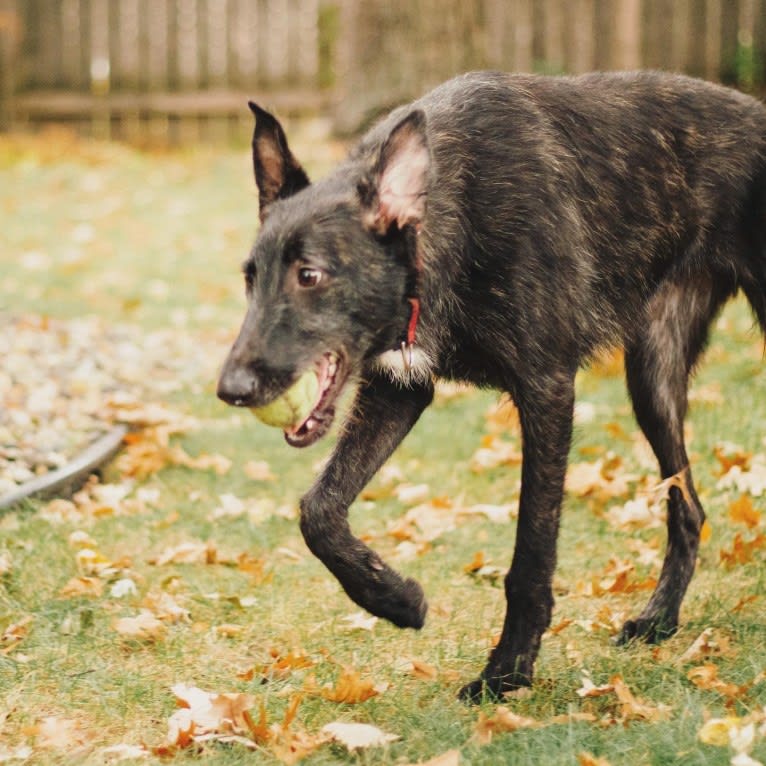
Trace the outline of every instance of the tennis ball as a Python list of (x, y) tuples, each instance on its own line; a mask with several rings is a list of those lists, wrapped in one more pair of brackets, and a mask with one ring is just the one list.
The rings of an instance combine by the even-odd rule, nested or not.
[(296, 426), (308, 417), (317, 401), (319, 390), (319, 380), (315, 371), (311, 370), (306, 372), (282, 395), (265, 406), (251, 409), (252, 413), (263, 423), (270, 426), (286, 429)]

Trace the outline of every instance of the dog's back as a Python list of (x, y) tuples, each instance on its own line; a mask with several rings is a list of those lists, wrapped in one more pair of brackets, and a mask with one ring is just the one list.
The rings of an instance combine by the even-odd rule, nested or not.
[[(766, 162), (766, 111), (758, 101), (723, 87), (681, 76), (656, 73), (591, 74), (571, 79), (489, 73), (472, 73), (447, 82), (418, 101), (396, 110), (364, 138), (351, 157), (358, 162), (374, 154), (397, 121), (415, 107), (425, 111), (433, 165), (420, 251), (440, 278), (446, 275), (461, 288), (463, 310), (483, 313), (486, 332), (479, 343), (496, 345), (493, 336), (530, 338), (529, 324), (578, 357), (605, 343), (630, 339), (656, 286), (672, 272), (705, 272), (731, 283), (732, 258), (742, 261), (739, 272), (744, 288), (754, 268), (761, 283), (766, 272), (766, 257), (741, 243), (742, 218), (755, 215), (766, 224), (755, 189), (763, 185)], [(761, 288), (753, 284), (749, 292), (760, 317), (765, 317)], [(541, 352), (550, 345), (540, 337)]]

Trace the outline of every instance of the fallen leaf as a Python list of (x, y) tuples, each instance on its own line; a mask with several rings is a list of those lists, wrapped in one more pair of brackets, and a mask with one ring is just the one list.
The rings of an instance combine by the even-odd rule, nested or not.
[(156, 617), (147, 609), (142, 609), (138, 616), (121, 618), (115, 620), (112, 625), (113, 629), (123, 637), (127, 639), (152, 642), (163, 638), (167, 629), (165, 623), (161, 621)]
[(721, 657), (730, 657), (735, 654), (728, 637), (724, 635), (719, 635), (717, 631), (712, 627), (708, 627), (701, 632), (699, 636), (695, 639), (685, 652), (679, 656), (677, 662), (680, 664), (695, 662), (714, 656)]
[(606, 758), (594, 756), (594, 755), (586, 751), (585, 751), (578, 754), (578, 762), (579, 766), (610, 766), (609, 762)]
[(29, 634), (30, 626), (33, 620), (33, 616), (26, 616), (17, 622), (12, 624), (5, 628), (0, 636), (0, 654), (7, 655), (16, 649), (20, 643), (24, 641)]
[(755, 455), (748, 469), (744, 469), (741, 465), (733, 465), (718, 481), (716, 485), (717, 489), (735, 489), (741, 493), (746, 493), (756, 497), (762, 496), (766, 490), (766, 455)]
[(479, 744), (484, 745), (489, 744), (496, 733), (509, 733), (525, 728), (539, 728), (545, 725), (538, 720), (520, 715), (504, 706), (497, 706), (493, 715), (489, 716), (483, 712), (479, 713), (479, 718), (474, 728), (474, 737)]
[(482, 473), (503, 466), (521, 464), (522, 456), (521, 452), (517, 446), (502, 439), (495, 435), (487, 435), (482, 440), (482, 445), (472, 456), (469, 463), (470, 470), (475, 473)]
[(721, 549), (719, 553), (719, 557), (722, 564), (728, 568), (739, 565), (745, 564), (751, 561), (755, 552), (766, 547), (766, 534), (759, 534), (747, 542), (742, 537), (742, 533), (736, 533), (730, 550)]
[(290, 651), (283, 655), (277, 649), (270, 649), (270, 660), (264, 663), (256, 664), (248, 673), (250, 677), (245, 680), (250, 680), (256, 674), (263, 676), (269, 679), (275, 679), (282, 680), (291, 675), (293, 671), (312, 667), (317, 664), (312, 658), (300, 651)]
[(638, 480), (637, 476), (621, 472), (622, 458), (611, 453), (593, 462), (583, 462), (570, 465), (566, 474), (565, 488), (567, 492), (578, 497), (594, 496), (603, 501), (613, 498), (627, 495), (630, 490), (629, 484)]
[(474, 553), (473, 559), (469, 563), (464, 565), (462, 568), (464, 573), (472, 574), (476, 572), (486, 565), (485, 555), (481, 550)]
[(728, 746), (730, 743), (730, 731), (739, 727), (743, 722), (742, 718), (731, 716), (724, 718), (712, 718), (705, 722), (699, 731), (697, 736), (703, 743), (720, 747)]
[(362, 679), (358, 671), (351, 668), (344, 668), (340, 674), (334, 685), (326, 685), (318, 688), (312, 676), (307, 680), (303, 690), (309, 693), (315, 694), (333, 702), (348, 704), (358, 704), (376, 696), (388, 688), (387, 684), (377, 684), (369, 679)]
[(208, 692), (196, 687), (183, 684), (176, 684), (171, 688), (179, 708), (169, 719), (168, 743), (184, 748), (196, 737), (208, 734), (243, 734), (250, 730), (244, 714), (255, 705), (255, 700), (251, 695), (243, 693), (220, 693)]
[(332, 722), (324, 726), (321, 731), (335, 741), (343, 745), (350, 751), (385, 745), (401, 738), (397, 735), (389, 734), (370, 724), (342, 722)]
[(578, 696), (585, 698), (601, 697), (614, 694), (619, 704), (620, 716), (619, 721), (624, 722), (637, 719), (653, 722), (663, 720), (668, 717), (670, 710), (667, 706), (662, 704), (655, 706), (646, 703), (636, 698), (619, 675), (614, 675), (608, 684), (597, 686), (586, 676), (582, 678), (583, 683), (581, 688), (577, 690)]
[(430, 494), (430, 487), (426, 484), (413, 485), (405, 483), (398, 486), (394, 489), (393, 493), (399, 502), (405, 505), (416, 505), (427, 501)]
[(729, 518), (732, 522), (745, 524), (750, 529), (756, 527), (760, 523), (761, 515), (753, 506), (752, 501), (748, 495), (741, 495), (740, 498), (730, 503), (728, 507), (728, 512)]
[(749, 470), (752, 454), (747, 452), (739, 446), (731, 443), (721, 443), (714, 446), (713, 452), (720, 465), (719, 476), (723, 476), (736, 466), (745, 471)]
[(59, 594), (60, 598), (69, 598), (88, 597), (97, 598), (102, 595), (104, 586), (103, 581), (95, 577), (81, 576), (72, 578), (60, 589)]
[(86, 736), (77, 721), (56, 716), (49, 716), (44, 718), (34, 727), (35, 743), (39, 748), (71, 752), (83, 746), (86, 741)]
[(226, 623), (215, 626), (214, 630), (217, 635), (226, 638), (235, 638), (243, 634), (245, 629), (243, 626), (229, 623)]
[(212, 542), (188, 541), (165, 549), (159, 556), (149, 562), (158, 566), (172, 564), (187, 564), (202, 563), (211, 564), (217, 562), (217, 550)]
[(726, 682), (718, 678), (718, 666), (712, 663), (707, 663), (690, 669), (687, 673), (687, 677), (697, 688), (714, 691), (729, 699), (734, 699), (740, 696), (747, 690), (748, 686), (742, 687), (731, 682)]
[(243, 468), (246, 477), (254, 481), (275, 481), (276, 477), (272, 471), (268, 463), (264, 461), (251, 460), (246, 462)]
[(504, 524), (510, 522), (511, 518), (518, 517), (518, 507), (516, 503), (509, 503), (500, 505), (484, 504), (476, 504), (472, 506), (458, 508), (457, 512), (459, 516), (468, 515), (480, 515), (486, 517), (490, 522)]
[(346, 624), (342, 626), (344, 630), (355, 630), (372, 631), (377, 623), (379, 618), (363, 611), (359, 611), (341, 618)]
[(398, 671), (412, 676), (421, 680), (435, 680), (438, 676), (438, 669), (434, 666), (417, 659), (402, 659), (396, 663), (395, 668)]
[(164, 591), (158, 594), (148, 594), (142, 602), (144, 607), (149, 610), (159, 620), (169, 623), (190, 622), (191, 618), (190, 611), (179, 605), (171, 594)]

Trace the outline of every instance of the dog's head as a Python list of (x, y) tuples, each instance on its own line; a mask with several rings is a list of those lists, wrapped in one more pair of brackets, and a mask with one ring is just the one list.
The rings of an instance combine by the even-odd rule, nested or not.
[(285, 434), (289, 444), (300, 447), (313, 443), (327, 432), (334, 416), (335, 404), (347, 381), (360, 375), (369, 361), (396, 346), (408, 322), (417, 235), (424, 216), (430, 159), (423, 112), (413, 110), (357, 159), (348, 161), (327, 178), (313, 185), (289, 148), (284, 131), (273, 115), (250, 103), (256, 121), (253, 137), (253, 164), (259, 195), (261, 229), (244, 267), (248, 306), (242, 327), (226, 361), (218, 383), (218, 396), (232, 406), (261, 407), (279, 396), (308, 369), (317, 369), (321, 392), (309, 417)]

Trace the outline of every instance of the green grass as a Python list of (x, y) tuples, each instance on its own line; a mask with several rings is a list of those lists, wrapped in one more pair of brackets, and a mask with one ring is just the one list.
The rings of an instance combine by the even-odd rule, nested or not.
[[(575, 722), (497, 735), (483, 747), (473, 738), (479, 711), (456, 702), (457, 689), (477, 674), (502, 623), (502, 588), (463, 573), (476, 551), (501, 567), (510, 560), (515, 528), (472, 517), (437, 539), (425, 554), (395, 565), (423, 583), (432, 605), (427, 626), (416, 634), (379, 622), (372, 632), (345, 630), (343, 617), (358, 610), (303, 545), (295, 519), (209, 518), (224, 492), (294, 508), (332, 444), (293, 452), (277, 434), (215, 400), (215, 369), (227, 351), (245, 305), (239, 269), (255, 229), (256, 205), (247, 153), (234, 151), (143, 154), (119, 146), (82, 144), (58, 134), (43, 140), (4, 140), (0, 145), (0, 208), (3, 218), (0, 311), (68, 318), (90, 313), (147, 330), (169, 326), (212, 359), (207, 377), (184, 379), (181, 390), (157, 399), (199, 418), (200, 426), (175, 440), (190, 454), (222, 454), (234, 462), (228, 474), (168, 466), (142, 483), (159, 491), (159, 500), (140, 513), (55, 522), (42, 517), (37, 502), (0, 519), (0, 553), (10, 553), (12, 568), (0, 581), (0, 630), (32, 616), (25, 639), (0, 656), (0, 750), (30, 743), (38, 763), (100, 763), (99, 748), (119, 743), (160, 745), (175, 705), (170, 686), (183, 681), (213, 691), (248, 691), (264, 702), (270, 721), (280, 721), (290, 697), (312, 672), (320, 684), (332, 681), (344, 665), (391, 687), (369, 701), (349, 706), (307, 695), (294, 724), (313, 733), (332, 720), (369, 722), (402, 738), (386, 748), (351, 754), (337, 746), (324, 746), (306, 759), (306, 764), (387, 764), (419, 762), (458, 747), (464, 764), (574, 764), (585, 750), (616, 764), (727, 764), (734, 751), (701, 743), (696, 736), (706, 717), (756, 712), (766, 706), (766, 684), (762, 681), (733, 701), (691, 684), (677, 658), (708, 626), (731, 640), (732, 653), (713, 659), (723, 680), (744, 685), (766, 668), (766, 572), (763, 549), (745, 564), (724, 570), (718, 556), (740, 531), (749, 539), (766, 526), (750, 532), (728, 519), (728, 504), (739, 495), (716, 488), (715, 444), (726, 439), (751, 452), (765, 452), (766, 394), (761, 345), (745, 305), (737, 301), (725, 311), (695, 384), (701, 390), (720, 384), (721, 403), (695, 403), (690, 414), (692, 467), (713, 529), (683, 608), (681, 630), (662, 647), (613, 647), (607, 630), (588, 632), (575, 624), (544, 640), (531, 695), (507, 703), (515, 712), (545, 722), (557, 714), (591, 711), (601, 720), (614, 710), (614, 697), (580, 699), (583, 670), (599, 685), (619, 674), (639, 699), (671, 708), (667, 721), (621, 725)], [(432, 407), (392, 459), (412, 483), (427, 483), (431, 497), (447, 497), (463, 505), (507, 502), (517, 496), (518, 466), (474, 474), (468, 464), (487, 429), (485, 412), (497, 396), (475, 392)], [(577, 585), (602, 572), (611, 557), (633, 560), (633, 539), (665, 543), (663, 530), (616, 531), (601, 515), (610, 504), (569, 496), (562, 516), (555, 621), (591, 619), (603, 608), (635, 614), (648, 593), (578, 595)], [(625, 471), (645, 474), (634, 453), (636, 429), (620, 375), (598, 368), (580, 374), (579, 398), (596, 406), (595, 418), (577, 425), (572, 461), (592, 460), (594, 446), (622, 455)], [(100, 598), (61, 598), (60, 588), (79, 572), (69, 534), (84, 529), (109, 561), (123, 559), (138, 587), (138, 595), (117, 600), (106, 587)], [(170, 590), (192, 619), (169, 626), (165, 638), (154, 643), (123, 641), (111, 627), (116, 618), (136, 614), (147, 594)], [(168, 547), (192, 540), (212, 541), (223, 555), (260, 557), (269, 576), (263, 581), (231, 565), (179, 564), (156, 566), (149, 562)], [(355, 503), (351, 525), (389, 559), (397, 542), (384, 532), (407, 509), (393, 497)], [(271, 648), (303, 650), (318, 663), (283, 680), (242, 680), (237, 674), (264, 660)], [(277, 763), (268, 752), (216, 744), (175, 754), (178, 763)], [(78, 721), (84, 748), (39, 748), (38, 723), (48, 715)], [(416, 658), (439, 669), (436, 680), (419, 680), (396, 669), (401, 658)], [(277, 480), (253, 483), (243, 470), (251, 459), (267, 460)], [(324, 146), (311, 166), (315, 174), (325, 172), (331, 152)], [(766, 737), (759, 736), (750, 755), (766, 760)], [(222, 623), (242, 626), (233, 638), (215, 632)], [(612, 437), (605, 429), (617, 422), (629, 438)], [(243, 607), (227, 597), (255, 596), (255, 604)], [(736, 612), (733, 607), (746, 596), (758, 596)], [(106, 478), (123, 479), (113, 465)], [(755, 508), (765, 511), (763, 498), (753, 498)], [(638, 563), (637, 578), (652, 571)]]

